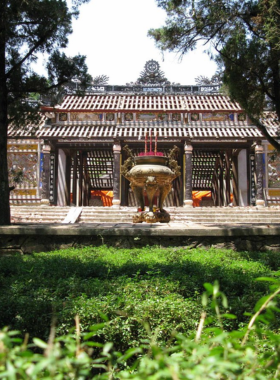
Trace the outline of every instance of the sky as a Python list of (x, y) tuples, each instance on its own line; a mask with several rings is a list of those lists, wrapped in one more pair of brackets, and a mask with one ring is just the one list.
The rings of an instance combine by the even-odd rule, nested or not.
[(169, 81), (186, 85), (195, 84), (195, 78), (201, 74), (210, 77), (216, 72), (216, 64), (210, 60), (207, 54), (203, 52), (204, 48), (188, 53), (180, 62), (179, 55), (174, 53), (164, 53), (164, 58), (154, 42), (147, 34), (149, 29), (163, 26), (167, 14), (161, 9), (157, 7), (155, 0), (91, 0), (90, 2), (81, 6), (79, 20), (73, 20), (73, 33), (69, 38), (68, 47), (65, 51), (67, 55), (73, 56), (77, 54), (86, 55), (89, 72), (92, 76), (105, 75), (109, 76), (109, 84), (120, 85), (137, 81), (147, 61), (153, 59), (159, 62), (161, 69)]

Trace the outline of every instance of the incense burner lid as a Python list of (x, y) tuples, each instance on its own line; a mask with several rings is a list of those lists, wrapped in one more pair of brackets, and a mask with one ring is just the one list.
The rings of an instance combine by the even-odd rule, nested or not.
[(138, 156), (134, 158), (135, 160), (135, 165), (154, 165), (167, 166), (169, 158), (164, 156), (146, 155), (148, 156)]

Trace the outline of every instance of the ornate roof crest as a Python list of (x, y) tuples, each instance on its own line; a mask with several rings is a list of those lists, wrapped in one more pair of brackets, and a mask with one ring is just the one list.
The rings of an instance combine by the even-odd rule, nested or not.
[(160, 86), (166, 85), (170, 85), (170, 83), (165, 76), (164, 72), (160, 70), (160, 66), (158, 62), (154, 60), (151, 60), (147, 61), (144, 67), (144, 69), (140, 74), (140, 76), (137, 81), (136, 84), (155, 85), (162, 85)]

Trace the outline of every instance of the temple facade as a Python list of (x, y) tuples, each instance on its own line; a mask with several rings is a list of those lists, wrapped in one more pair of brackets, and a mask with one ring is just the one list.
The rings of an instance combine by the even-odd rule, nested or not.
[[(66, 94), (61, 103), (53, 107), (46, 105), (42, 106), (42, 117), (40, 125), (18, 130), (10, 126), (8, 147), (11, 178), (20, 170), (22, 178), (11, 193), (11, 203), (19, 204), (32, 202), (64, 206), (136, 206), (136, 200), (127, 180), (121, 174), (121, 167), (127, 158), (124, 146), (128, 146), (135, 156), (145, 151), (153, 152), (156, 150), (166, 156), (175, 145), (180, 149), (176, 159), (181, 168), (181, 175), (173, 181), (172, 189), (165, 201), (166, 207), (226, 206), (268, 206), (280, 200), (280, 157), (266, 141), (263, 135), (252, 123), (239, 105), (220, 93), (218, 86), (184, 86), (172, 84), (166, 80), (156, 61), (147, 61), (144, 70), (136, 82), (123, 86), (97, 86), (89, 88), (85, 96), (78, 96), (73, 93)], [(279, 126), (272, 113), (266, 113), (264, 121), (270, 134), (275, 137)]]

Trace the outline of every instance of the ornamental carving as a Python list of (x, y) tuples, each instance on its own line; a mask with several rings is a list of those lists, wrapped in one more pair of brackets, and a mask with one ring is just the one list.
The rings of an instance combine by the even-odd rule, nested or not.
[(80, 121), (84, 122), (89, 121), (102, 121), (103, 117), (103, 114), (97, 113), (70, 113), (70, 121)]
[(133, 113), (125, 113), (124, 118), (125, 121), (133, 121)]
[(59, 113), (59, 121), (67, 121), (67, 113)]
[(115, 117), (115, 114), (113, 113), (107, 113), (106, 116), (106, 121), (114, 121)]
[[(136, 197), (138, 205), (137, 213), (133, 218), (133, 223), (138, 223), (145, 222), (150, 223), (163, 222), (161, 223), (169, 222), (170, 218), (169, 214), (163, 209), (163, 203), (166, 197), (171, 190), (172, 186), (171, 184), (174, 179), (180, 175), (180, 168), (177, 163), (176, 159), (179, 149), (175, 146), (170, 151), (167, 157), (155, 154), (151, 155), (141, 155), (134, 157), (132, 152), (126, 145), (123, 149), (126, 151), (128, 158), (121, 167), (121, 173), (125, 178), (129, 180), (131, 188)], [(145, 193), (149, 203), (149, 211), (145, 212)], [(152, 204), (156, 194), (158, 194), (158, 207)]]
[(165, 76), (164, 72), (160, 70), (160, 66), (158, 62), (154, 60), (150, 60), (148, 61), (147, 61), (144, 67), (144, 69), (140, 74), (140, 76), (137, 81), (136, 84), (147, 85), (170, 85), (170, 83)]
[(181, 119), (181, 114), (177, 113), (173, 113), (172, 116), (172, 121), (180, 121)]
[(191, 116), (191, 121), (199, 121), (199, 113), (192, 113)]

